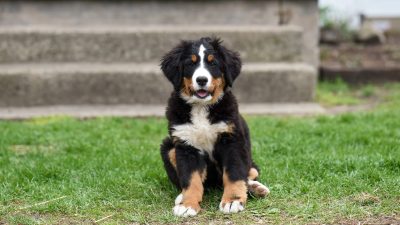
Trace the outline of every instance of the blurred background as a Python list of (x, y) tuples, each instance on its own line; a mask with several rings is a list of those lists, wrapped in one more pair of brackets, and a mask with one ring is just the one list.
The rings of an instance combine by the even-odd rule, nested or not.
[(337, 1), (333, 0), (320, 0), (319, 4), (321, 8), (330, 8), (336, 12), (336, 18), (339, 19), (347, 18), (350, 22), (351, 26), (357, 28), (360, 24), (360, 14), (365, 14), (369, 16), (380, 17), (398, 17), (400, 12), (399, 13), (400, 2), (395, 0), (372, 1), (366, 0), (359, 0), (345, 1), (341, 0)]
[(399, 46), (400, 12), (399, 2), (394, 0), (371, 1), (363, 0), (345, 1), (319, 0), (219, 1), (96, 1), (16, 1), (0, 1), (0, 114), (2, 118), (21, 118), (39, 115), (66, 114), (84, 117), (100, 115), (153, 115), (162, 116), (164, 106), (172, 87), (161, 74), (158, 66), (160, 58), (182, 39), (195, 39), (205, 36), (220, 36), (225, 45), (240, 52), (244, 63), (242, 75), (237, 81), (233, 89), (245, 113), (322, 113), (327, 103), (319, 101), (318, 82), (339, 80), (351, 85), (398, 81), (400, 54)]
[(400, 51), (399, 47), (400, 15), (400, 2), (391, 0), (381, 1), (367, 1), (363, 0), (347, 1), (336, 1), (322, 0), (320, 3), (320, 23), (321, 31), (320, 35), (321, 51), (321, 78), (326, 79), (335, 79), (340, 78), (351, 83), (381, 83), (387, 81), (399, 81), (399, 70), (398, 70)]

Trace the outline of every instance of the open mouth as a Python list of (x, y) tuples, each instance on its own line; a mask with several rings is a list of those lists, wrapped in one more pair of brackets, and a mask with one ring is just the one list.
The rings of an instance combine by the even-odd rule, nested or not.
[(201, 99), (203, 99), (209, 96), (210, 94), (210, 92), (206, 90), (202, 89), (195, 91), (195, 96)]

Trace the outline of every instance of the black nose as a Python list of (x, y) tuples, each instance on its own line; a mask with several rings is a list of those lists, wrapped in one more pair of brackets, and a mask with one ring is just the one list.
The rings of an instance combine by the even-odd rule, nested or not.
[(196, 78), (196, 82), (201, 86), (207, 85), (205, 84), (208, 82), (208, 78), (203, 76), (198, 77)]

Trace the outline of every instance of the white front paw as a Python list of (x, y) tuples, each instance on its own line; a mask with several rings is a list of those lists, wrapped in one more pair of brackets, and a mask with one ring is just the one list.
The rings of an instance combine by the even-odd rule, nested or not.
[(173, 209), (174, 215), (182, 217), (194, 216), (197, 215), (197, 212), (193, 209), (190, 207), (186, 207), (182, 205), (176, 205)]
[(224, 204), (221, 202), (219, 206), (221, 212), (228, 214), (231, 213), (236, 213), (244, 210), (244, 207), (241, 202), (237, 201), (229, 202), (228, 202)]
[(183, 199), (183, 194), (179, 194), (176, 198), (175, 201), (175, 205), (178, 205), (182, 203)]

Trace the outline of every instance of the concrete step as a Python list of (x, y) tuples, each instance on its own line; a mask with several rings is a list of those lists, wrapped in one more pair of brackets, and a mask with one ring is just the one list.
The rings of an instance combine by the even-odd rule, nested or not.
[(205, 25), (238, 25), (247, 26), (251, 25), (274, 26), (281, 24), (300, 26), (304, 29), (303, 38), (298, 40), (303, 46), (303, 61), (318, 68), (318, 47), (318, 26), (319, 22), (318, 15), (318, 0), (270, 0), (266, 1), (230, 0), (209, 1), (187, 0), (154, 0), (150, 1), (134, 0), (113, 1), (95, 0), (42, 1), (22, 0), (0, 0), (0, 27), (24, 26), (29, 27), (42, 26), (65, 27), (85, 27), (90, 28), (102, 26), (116, 27), (121, 26), (180, 25), (192, 26)]
[(182, 39), (197, 39), (201, 37), (215, 35), (223, 39), (225, 45), (240, 52), (244, 62), (302, 62), (302, 28), (295, 26), (262, 26), (258, 25), (240, 26), (231, 25), (225, 26), (207, 26), (203, 25), (191, 26), (186, 25), (174, 26), (133, 26), (117, 27), (113, 26), (105, 27), (67, 27), (63, 28), (50, 26), (0, 27), (0, 63), (58, 62), (158, 62), (162, 56)]
[(163, 0), (143, 1), (132, 0), (128, 1), (80, 0), (56, 1), (8, 0), (0, 0), (1, 13), (0, 26), (20, 25), (27, 26), (32, 26), (46, 24), (58, 26), (90, 26), (88, 27), (107, 25), (113, 26), (124, 25), (137, 25), (170, 24), (174, 25), (181, 24), (193, 25), (204, 24), (244, 24), (277, 25), (279, 21), (280, 6), (291, 11), (291, 18), (296, 17), (292, 20), (313, 16), (317, 13), (317, 4), (317, 0), (302, 0), (300, 4), (297, 0), (287, 0), (283, 2), (278, 2), (281, 0), (257, 1), (248, 1), (244, 0), (234, 1), (225, 0), (215, 1), (199, 1), (193, 0), (181, 1), (173, 0), (167, 1)]
[[(111, 64), (93, 63), (84, 64), (80, 63), (68, 64), (0, 64), (0, 107), (13, 106), (67, 105), (94, 104), (165, 104), (173, 86), (164, 77), (156, 64), (139, 64), (115, 63)], [(293, 63), (273, 64), (254, 63), (244, 65), (241, 76), (236, 81), (233, 90), (240, 102), (251, 103), (282, 102), (307, 102), (313, 99), (317, 75), (315, 69), (311, 66)]]
[[(62, 105), (50, 106), (28, 107), (0, 107), (0, 119), (13, 119), (13, 120), (34, 118), (37, 117), (60, 116), (70, 116), (78, 118), (89, 118), (109, 116), (128, 117), (146, 117), (150, 116), (161, 117), (165, 116), (166, 104), (162, 105)], [(327, 110), (315, 103), (281, 103), (277, 104), (239, 104), (239, 112), (245, 115), (294, 115), (298, 116), (311, 115), (316, 115), (325, 114)]]

